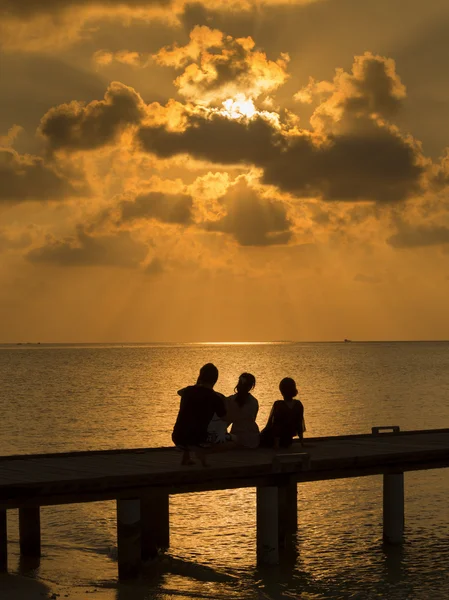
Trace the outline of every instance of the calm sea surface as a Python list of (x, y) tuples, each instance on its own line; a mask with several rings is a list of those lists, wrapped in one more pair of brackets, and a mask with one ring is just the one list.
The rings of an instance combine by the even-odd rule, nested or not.
[[(9, 511), (10, 575), (0, 577), (0, 600), (45, 598), (55, 592), (72, 599), (130, 600), (257, 599), (405, 599), (449, 599), (449, 469), (406, 474), (406, 540), (403, 547), (386, 550), (382, 547), (381, 476), (299, 485), (299, 526), (296, 559), (279, 567), (260, 569), (255, 564), (255, 490), (235, 490), (176, 496), (171, 499), (171, 548), (154, 573), (136, 585), (117, 585), (115, 506), (113, 502), (42, 508), (43, 558), (35, 571), (19, 561), (16, 511)], [(119, 448), (168, 445), (178, 406), (176, 390), (195, 381), (199, 366), (212, 360), (221, 370), (217, 390), (230, 395), (241, 371), (251, 371), (257, 378), (255, 394), (260, 404), (259, 425), (265, 422), (272, 402), (279, 398), (278, 383), (283, 376), (295, 377), (305, 409), (308, 436), (370, 432), (371, 426), (397, 424), (406, 429), (449, 427), (449, 343), (299, 343), (295, 344), (84, 346), (0, 346), (0, 454)]]

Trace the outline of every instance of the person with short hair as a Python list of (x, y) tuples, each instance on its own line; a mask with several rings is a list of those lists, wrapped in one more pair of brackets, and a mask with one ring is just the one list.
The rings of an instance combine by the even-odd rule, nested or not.
[(208, 426), (215, 413), (220, 418), (225, 416), (226, 412), (223, 396), (217, 393), (213, 389), (218, 379), (218, 368), (211, 363), (206, 363), (200, 370), (196, 384), (179, 390), (178, 393), (181, 397), (180, 407), (172, 435), (172, 439), (175, 445), (183, 451), (181, 465), (188, 465), (195, 464), (189, 453), (193, 450), (203, 466), (208, 466), (206, 460), (206, 450), (209, 446), (208, 439)]
[(261, 433), (261, 438), (260, 445), (264, 447), (271, 447), (275, 449), (290, 447), (295, 436), (299, 438), (301, 445), (304, 445), (303, 440), (303, 434), (305, 430), (304, 409), (302, 402), (294, 397), (298, 395), (298, 392), (295, 381), (289, 377), (282, 379), (279, 385), (279, 389), (283, 397), (283, 400), (278, 400), (274, 402), (267, 424)]
[(228, 424), (232, 424), (230, 433), (237, 446), (249, 448), (257, 448), (259, 444), (259, 429), (256, 420), (259, 408), (258, 400), (251, 393), (256, 384), (256, 378), (250, 373), (244, 372), (240, 376), (237, 384), (235, 388), (235, 393), (226, 399), (226, 420)]

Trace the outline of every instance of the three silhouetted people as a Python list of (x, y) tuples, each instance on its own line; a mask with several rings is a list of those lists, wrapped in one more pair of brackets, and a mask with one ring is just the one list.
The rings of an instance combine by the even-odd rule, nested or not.
[[(237, 447), (255, 448), (259, 446), (277, 449), (290, 447), (296, 435), (303, 445), (303, 434), (305, 429), (303, 404), (296, 397), (298, 392), (295, 381), (287, 376), (280, 382), (279, 387), (283, 399), (274, 402), (266, 425), (260, 434), (256, 419), (259, 407), (257, 400), (251, 393), (257, 383), (253, 374), (244, 372), (240, 375), (234, 394), (227, 398), (213, 390), (218, 378), (218, 368), (210, 362), (201, 367), (196, 384), (179, 390), (178, 393), (181, 397), (180, 407), (172, 435), (173, 442), (183, 452), (181, 465), (194, 465), (191, 455), (192, 450), (203, 466), (207, 466), (206, 452)], [(227, 433), (227, 425), (231, 425), (231, 433)]]

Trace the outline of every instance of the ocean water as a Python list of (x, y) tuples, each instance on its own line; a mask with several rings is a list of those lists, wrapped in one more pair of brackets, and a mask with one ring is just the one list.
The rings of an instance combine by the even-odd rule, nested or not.
[[(95, 598), (100, 600), (293, 599), (380, 599), (449, 600), (449, 469), (405, 474), (406, 512), (405, 544), (399, 549), (382, 546), (382, 480), (380, 476), (301, 484), (298, 489), (298, 533), (295, 555), (278, 567), (257, 568), (255, 557), (255, 490), (234, 490), (175, 496), (170, 500), (171, 548), (139, 583), (119, 585), (117, 581), (115, 507), (113, 502), (41, 508), (43, 556), (38, 566), (19, 559), (17, 511), (8, 511), (10, 574), (0, 577), (0, 600), (35, 600), (58, 594), (73, 600)], [(295, 377), (305, 409), (308, 436), (370, 432), (373, 425), (400, 425), (404, 430), (449, 427), (449, 343), (281, 343), (269, 344), (37, 345), (0, 346), (0, 455), (23, 453), (171, 445), (170, 435), (179, 405), (176, 390), (195, 381), (200, 365), (211, 360), (219, 367), (220, 376), (216, 389), (230, 395), (241, 372), (250, 370), (257, 378), (255, 393), (260, 405), (259, 424), (264, 425), (273, 401), (279, 398), (278, 383), (285, 376)]]

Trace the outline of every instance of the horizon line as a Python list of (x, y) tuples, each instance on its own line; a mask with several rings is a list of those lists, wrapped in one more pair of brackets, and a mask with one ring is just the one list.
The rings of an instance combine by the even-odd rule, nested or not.
[(449, 342), (449, 339), (444, 338), (440, 339), (374, 339), (347, 339), (311, 340), (269, 340), (257, 341), (253, 340), (247, 341), (227, 341), (223, 340), (217, 341), (209, 341), (205, 340), (201, 341), (128, 341), (57, 341), (37, 342), (25, 341), (14, 342), (0, 341), (0, 346), (29, 346), (82, 345), (148, 345), (152, 344), (159, 345), (211, 345), (262, 345), (316, 343), (339, 343), (343, 344), (354, 343), (440, 343)]

